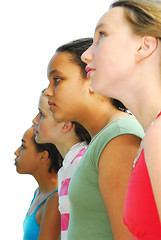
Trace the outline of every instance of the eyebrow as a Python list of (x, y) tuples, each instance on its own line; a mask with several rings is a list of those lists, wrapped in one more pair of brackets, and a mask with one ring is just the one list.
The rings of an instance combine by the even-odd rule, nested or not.
[(48, 75), (49, 78), (51, 75), (58, 74), (63, 74), (63, 73), (57, 70), (55, 70), (51, 71)]
[(97, 25), (95, 29), (95, 33), (101, 28), (105, 26), (107, 26), (107, 24), (101, 23)]

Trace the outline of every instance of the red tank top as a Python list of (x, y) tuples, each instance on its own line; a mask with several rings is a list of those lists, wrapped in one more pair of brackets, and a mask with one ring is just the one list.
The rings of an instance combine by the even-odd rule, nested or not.
[[(161, 225), (157, 208), (154, 197), (150, 179), (147, 168), (144, 155), (144, 149), (143, 149), (133, 169), (129, 182), (127, 191), (126, 196), (124, 211), (124, 217), (123, 217), (125, 225), (129, 228), (129, 230), (132, 234), (134, 240), (161, 240)], [(161, 112), (157, 115), (160, 116)]]

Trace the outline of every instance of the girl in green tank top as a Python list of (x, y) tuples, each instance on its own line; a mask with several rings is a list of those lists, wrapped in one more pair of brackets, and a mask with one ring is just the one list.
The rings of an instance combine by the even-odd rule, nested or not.
[[(114, 99), (105, 98), (94, 93), (91, 87), (91, 81), (87, 77), (85, 69), (86, 64), (83, 63), (80, 58), (82, 53), (92, 44), (92, 39), (80, 39), (64, 45), (57, 49), (56, 53), (49, 62), (48, 69), (49, 86), (45, 93), (49, 97), (50, 107), (54, 117), (58, 121), (77, 121), (83, 125), (88, 131), (93, 139), (74, 174), (69, 187), (70, 209), (70, 217), (68, 233), (68, 240), (84, 240), (131, 239), (131, 235), (123, 223), (123, 210), (126, 190), (134, 159), (137, 154), (141, 140), (144, 134), (143, 130), (135, 118), (126, 112), (125, 106), (120, 102)], [(92, 77), (92, 72), (95, 70), (91, 68), (86, 68), (88, 75)]]

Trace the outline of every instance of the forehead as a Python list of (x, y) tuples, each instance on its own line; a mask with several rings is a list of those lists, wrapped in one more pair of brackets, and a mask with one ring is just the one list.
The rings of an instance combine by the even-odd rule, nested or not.
[(49, 109), (48, 102), (48, 97), (44, 95), (42, 95), (40, 96), (39, 105), (39, 110), (43, 111), (45, 113), (50, 115), (51, 113)]
[(48, 97), (43, 94), (41, 94), (39, 101), (39, 107), (40, 109), (46, 105), (48, 105)]
[(68, 66), (68, 64), (75, 64), (71, 61), (72, 57), (72, 54), (65, 52), (57, 52), (59, 53), (55, 53), (55, 54), (51, 59), (48, 65), (47, 73), (48, 77), (49, 77), (49, 76), (53, 71), (58, 70), (61, 72), (62, 71), (63, 73), (64, 66)]
[(104, 14), (98, 22), (97, 26), (96, 27), (96, 31), (99, 30), (100, 27), (104, 26), (111, 30), (114, 29), (118, 29), (118, 25), (125, 24), (125, 20), (126, 20), (124, 16), (124, 11), (123, 7), (115, 7), (111, 9)]
[(29, 129), (24, 133), (23, 138), (23, 140), (26, 142), (31, 141), (33, 136), (34, 136), (34, 131), (35, 131), (33, 127)]

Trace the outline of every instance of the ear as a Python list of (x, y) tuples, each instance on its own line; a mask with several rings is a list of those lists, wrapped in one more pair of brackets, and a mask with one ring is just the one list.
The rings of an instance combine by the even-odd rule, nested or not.
[(90, 84), (89, 89), (89, 93), (92, 94), (95, 92), (93, 90)]
[(140, 45), (139, 46), (137, 50), (136, 57), (136, 61), (139, 62), (148, 57), (155, 51), (158, 45), (158, 42), (156, 37), (150, 36), (143, 36), (141, 39)]
[(70, 122), (64, 122), (63, 128), (62, 129), (64, 133), (68, 133), (70, 131), (72, 131), (70, 130), (74, 127), (73, 126), (72, 122), (68, 121)]
[(94, 92), (91, 86), (91, 81), (92, 80), (88, 79), (84, 82), (87, 84), (87, 87), (89, 94), (93, 94)]
[(49, 155), (48, 151), (44, 151), (40, 153), (41, 155), (40, 159), (41, 157), (41, 161), (46, 161), (48, 159)]

